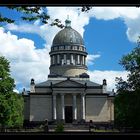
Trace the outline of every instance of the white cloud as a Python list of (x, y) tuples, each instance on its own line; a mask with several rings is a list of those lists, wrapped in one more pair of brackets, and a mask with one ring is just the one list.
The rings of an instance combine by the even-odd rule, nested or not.
[(65, 24), (65, 20), (67, 19), (67, 15), (69, 15), (69, 19), (71, 20), (71, 24), (72, 28), (74, 28), (76, 30), (83, 36), (84, 30), (84, 26), (89, 24), (89, 18), (88, 13), (83, 13), (79, 12), (78, 8), (80, 7), (54, 7), (56, 8), (52, 7), (47, 7), (48, 13), (51, 17), (52, 19), (56, 19), (58, 18), (63, 22), (61, 23)]
[[(53, 19), (58, 18), (64, 23), (64, 22), (67, 17), (67, 15), (63, 13), (68, 13), (69, 16), (71, 21), (72, 21), (72, 27), (81, 33), (82, 37), (84, 32), (84, 27), (89, 24), (89, 20), (94, 17), (94, 18), (98, 19), (107, 20), (112, 20), (118, 18), (119, 18), (124, 21), (125, 25), (126, 23), (127, 29), (126, 33), (127, 35), (129, 40), (133, 42), (136, 42), (138, 34), (139, 36), (140, 34), (140, 28), (139, 24), (140, 20), (140, 9), (135, 7), (94, 7), (87, 13), (79, 12), (78, 7), (47, 7), (48, 13)], [(57, 9), (57, 13), (56, 11)]]
[[(124, 25), (125, 23), (127, 27), (126, 35), (127, 34), (129, 40), (136, 43), (137, 37), (140, 33), (140, 28), (139, 24), (140, 18), (140, 9), (135, 7), (93, 7), (88, 13), (80, 12), (78, 8), (82, 8), (80, 7), (47, 7), (48, 14), (49, 14), (52, 19), (52, 20), (58, 18), (62, 21), (63, 24), (65, 24), (65, 21), (67, 17), (68, 14), (69, 16), (69, 17), (72, 22), (72, 27), (75, 29), (83, 36), (84, 32), (84, 27), (89, 24), (89, 20), (94, 17), (94, 18), (104, 20), (112, 20), (118, 18), (122, 19), (124, 21)], [(15, 30), (19, 32), (25, 32), (36, 33), (40, 35), (43, 38), (51, 45), (52, 40), (54, 36), (60, 29), (52, 27), (45, 25), (41, 25), (39, 24), (39, 20), (37, 20), (34, 24), (30, 25), (31, 24), (19, 25), (15, 25), (11, 24), (6, 27), (10, 30)]]
[(95, 54), (90, 54), (86, 56), (88, 57), (86, 59), (87, 65), (93, 65), (96, 58), (99, 58), (101, 56), (98, 54), (93, 55)]
[(116, 84), (115, 79), (117, 77), (122, 77), (125, 81), (127, 78), (128, 72), (124, 71), (108, 71), (110, 70), (102, 71), (97, 70), (91, 71), (89, 69), (88, 73), (90, 76), (90, 80), (97, 83), (102, 84), (104, 78), (105, 79), (107, 80), (107, 88), (110, 92), (112, 89), (116, 89), (115, 84)]
[(50, 61), (49, 52), (46, 48), (42, 49), (36, 49), (35, 45), (34, 47), (34, 42), (31, 40), (24, 38), (19, 39), (16, 35), (13, 35), (9, 32), (6, 33), (2, 27), (0, 29), (0, 54), (1, 54), (7, 58), (10, 62), (11, 68), (11, 74), (14, 79), (15, 77), (16, 83), (16, 84), (20, 84), (24, 86), (22, 87), (29, 87), (30, 81), (31, 78), (35, 78), (36, 82), (40, 82), (46, 80), (49, 72), (49, 67)]
[(34, 22), (36, 23), (34, 24), (22, 24), (18, 25), (12, 24), (8, 24), (6, 27), (8, 30), (15, 31), (23, 33), (25, 32), (26, 33), (31, 33), (39, 35), (40, 37), (46, 41), (47, 49), (50, 49), (50, 47), (52, 43), (53, 39), (55, 35), (60, 29), (56, 27), (52, 27), (47, 25), (41, 25), (37, 22), (39, 22), (38, 20)]
[[(84, 15), (88, 15), (85, 13), (79, 13), (78, 7), (48, 7), (47, 9), (48, 13), (51, 17), (51, 21), (48, 22), (51, 23), (54, 19), (58, 19), (59, 18), (62, 22), (62, 24), (65, 24), (65, 20), (67, 19), (67, 15), (69, 15), (71, 21), (72, 27), (76, 30), (83, 36), (84, 30), (84, 26), (88, 24), (89, 22), (89, 17)], [(48, 42), (46, 43), (50, 45), (51, 45), (53, 39), (57, 32), (61, 30), (60, 28), (53, 26), (53, 27), (46, 25), (41, 25), (39, 24), (39, 20), (38, 20), (33, 24), (22, 24), (22, 23), (19, 25), (12, 24), (8, 24), (6, 27), (8, 30), (20, 32), (35, 33), (39, 35)], [(68, 13), (69, 14), (64, 14), (64, 13)]]
[(20, 93), (19, 90), (15, 89), (13, 91), (17, 93)]
[(119, 17), (126, 18), (124, 19), (128, 18), (132, 20), (137, 19), (139, 17), (140, 13), (140, 9), (135, 7), (93, 7), (91, 11), (90, 13), (89, 11), (89, 16), (91, 17), (93, 16), (97, 18), (98, 19), (111, 20)]
[(135, 7), (94, 7), (91, 11), (90, 13), (89, 11), (89, 18), (94, 17), (98, 19), (108, 20), (112, 20), (118, 18), (122, 19), (126, 25), (127, 27), (126, 33), (129, 40), (129, 41), (136, 42), (138, 38), (138, 35), (140, 35), (140, 25), (139, 27), (140, 19), (140, 9)]
[(128, 19), (125, 21), (128, 27), (127, 32), (126, 31), (129, 40), (133, 42), (136, 42), (138, 38), (139, 35), (140, 37), (140, 25), (139, 27), (140, 19), (140, 15), (138, 18), (134, 20)]

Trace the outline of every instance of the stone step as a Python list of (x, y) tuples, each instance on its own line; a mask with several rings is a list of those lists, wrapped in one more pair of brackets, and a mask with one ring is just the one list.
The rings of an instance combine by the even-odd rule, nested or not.
[[(83, 125), (73, 124), (75, 125), (71, 124), (65, 124), (64, 127), (64, 129), (69, 129), (74, 130), (78, 129), (76, 130), (81, 129), (85, 129), (85, 130), (89, 129), (89, 126), (87, 125)], [(49, 125), (50, 130), (51, 129), (54, 129), (58, 126), (56, 125)]]

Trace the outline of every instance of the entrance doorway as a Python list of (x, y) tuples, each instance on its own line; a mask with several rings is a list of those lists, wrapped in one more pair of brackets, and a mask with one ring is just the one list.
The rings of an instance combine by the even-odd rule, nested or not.
[(73, 106), (65, 106), (65, 122), (68, 123), (72, 123), (73, 118), (72, 107)]

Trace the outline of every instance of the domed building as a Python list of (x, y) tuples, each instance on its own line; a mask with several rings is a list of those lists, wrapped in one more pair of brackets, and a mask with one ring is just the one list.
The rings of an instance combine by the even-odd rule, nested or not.
[(69, 20), (66, 20), (66, 26), (64, 29), (57, 33), (53, 40), (53, 41), (50, 54), (51, 60), (50, 72), (50, 76), (53, 75), (59, 76), (74, 77), (79, 77), (80, 74), (82, 74), (86, 73), (87, 67), (85, 62), (87, 54), (86, 49), (84, 45), (84, 42), (80, 34), (75, 30), (71, 28)]
[(86, 123), (91, 120), (95, 123), (112, 123), (114, 120), (114, 106), (113, 102), (114, 96), (113, 92), (107, 91), (107, 83), (105, 79), (103, 79), (103, 83), (101, 85), (97, 83), (90, 81), (90, 77), (87, 73), (86, 58), (87, 54), (83, 39), (79, 33), (71, 27), (71, 21), (67, 19), (65, 22), (65, 28), (58, 32), (55, 36), (53, 40), (51, 49), (50, 53), (50, 72), (47, 81), (42, 82), (36, 84), (34, 79), (31, 79), (31, 85), (30, 83), (31, 88), (29, 93), (27, 95), (26, 91), (23, 91), (23, 95), (25, 100), (24, 109), (24, 114), (25, 120), (31, 122), (38, 123), (42, 122), (47, 119), (49, 123), (55, 123), (61, 121), (65, 124), (69, 123), (74, 124)]

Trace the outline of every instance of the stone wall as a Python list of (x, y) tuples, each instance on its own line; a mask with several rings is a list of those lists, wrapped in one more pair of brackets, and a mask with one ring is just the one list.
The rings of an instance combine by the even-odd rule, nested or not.
[(109, 105), (110, 109), (110, 120), (113, 121), (114, 121), (114, 97), (109, 97), (108, 100)]
[(110, 106), (110, 102), (109, 104), (107, 96), (103, 96), (105, 95), (101, 96), (87, 95), (86, 98), (86, 121), (93, 120), (93, 122), (110, 122), (111, 120), (110, 121), (111, 115), (110, 117), (110, 112), (112, 112), (112, 120), (114, 120), (113, 117), (113, 111), (109, 110), (111, 109)]
[[(114, 120), (114, 108), (113, 97), (111, 98), (106, 95), (99, 95), (95, 94), (97, 95), (86, 95), (85, 98), (85, 105), (86, 121), (87, 121), (93, 120), (93, 122), (109, 122)], [(43, 121), (47, 118), (50, 122), (52, 119), (53, 112), (52, 95), (30, 95), (30, 108), (28, 108), (29, 106), (29, 98), (26, 98), (25, 107), (26, 110), (25, 114), (25, 118), (28, 119), (29, 119), (29, 112), (30, 114), (30, 121)], [(57, 118), (59, 120), (61, 120), (62, 116), (61, 101), (61, 94), (57, 94), (56, 99)], [(77, 120), (80, 121), (81, 119), (81, 95), (79, 94), (78, 93), (76, 97), (77, 111)], [(65, 100), (64, 101), (65, 106), (73, 106), (73, 98), (72, 93), (66, 93), (64, 97)], [(30, 113), (29, 111), (30, 109)]]
[(56, 66), (54, 67), (50, 67), (50, 73), (52, 74), (56, 73), (55, 74), (66, 76), (74, 76), (82, 74), (82, 73), (86, 73), (87, 70), (82, 68), (71, 68), (67, 66), (68, 67), (64, 67), (64, 65), (62, 69), (62, 66)]
[(48, 121), (51, 121), (52, 119), (52, 95), (30, 95), (30, 121), (45, 121), (43, 120), (48, 119)]
[(49, 88), (45, 88), (47, 87), (43, 88), (35, 88), (35, 93), (49, 93), (53, 91)]
[(24, 96), (24, 120), (29, 120), (30, 112), (30, 100), (29, 96)]

